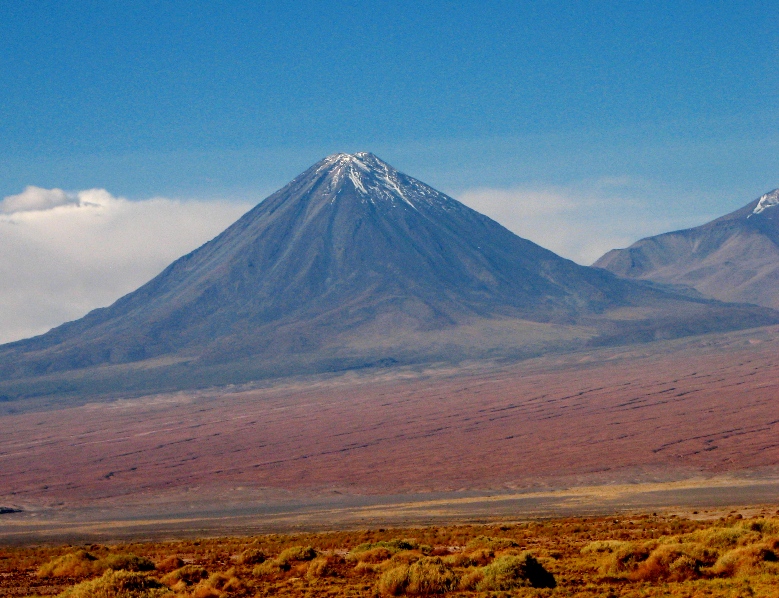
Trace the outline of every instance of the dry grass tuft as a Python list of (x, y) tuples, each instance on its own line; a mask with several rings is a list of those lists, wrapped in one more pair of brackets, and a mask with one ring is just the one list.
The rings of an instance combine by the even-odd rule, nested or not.
[(317, 557), (317, 551), (312, 546), (293, 546), (281, 552), (275, 560), (282, 566), (287, 566), (292, 563), (299, 562), (310, 561)]
[(589, 543), (582, 551), (583, 554), (592, 553), (603, 555), (600, 561), (599, 571), (603, 575), (611, 577), (624, 577), (635, 572), (638, 567), (648, 559), (656, 543), (652, 542), (642, 543), (619, 541)]
[(175, 555), (171, 555), (163, 559), (156, 564), (156, 570), (162, 573), (169, 573), (184, 566), (185, 562), (179, 557)]
[(240, 592), (246, 589), (246, 585), (237, 575), (235, 569), (231, 569), (223, 573), (214, 573), (202, 580), (191, 590), (192, 598), (209, 598), (222, 596), (227, 593)]
[(444, 562), (453, 567), (462, 568), (487, 565), (492, 561), (495, 555), (491, 550), (482, 549), (469, 553), (459, 553), (451, 554), (443, 558)]
[(633, 579), (644, 581), (658, 581), (662, 580), (675, 581), (681, 581), (700, 578), (703, 574), (703, 568), (709, 567), (715, 563), (718, 557), (717, 552), (702, 544), (686, 542), (688, 543), (677, 543), (661, 544), (651, 552), (648, 558), (639, 565), (631, 575)]
[(186, 565), (165, 575), (162, 579), (162, 583), (174, 589), (179, 590), (198, 583), (202, 580), (208, 578), (209, 574), (207, 570), (201, 567), (194, 565)]
[(239, 564), (244, 565), (255, 565), (263, 563), (267, 560), (267, 555), (260, 549), (254, 548), (250, 548), (237, 555), (234, 560)]
[(379, 563), (390, 559), (394, 554), (386, 547), (379, 546), (354, 554), (349, 554), (348, 557), (351, 560), (357, 560), (358, 563)]
[(102, 577), (93, 580), (80, 583), (59, 594), (59, 598), (161, 598), (172, 597), (170, 590), (154, 579), (140, 573), (123, 571), (113, 571), (109, 570), (104, 573)]
[(382, 595), (395, 596), (403, 594), (410, 595), (419, 595), (442, 594), (456, 588), (459, 580), (453, 570), (439, 557), (424, 557), (409, 566), (404, 564), (388, 569), (381, 577), (378, 584), (378, 590)]
[(155, 569), (155, 563), (151, 560), (145, 557), (141, 557), (133, 554), (111, 554), (104, 558), (97, 561), (98, 566), (103, 567), (108, 570), (121, 570), (133, 572), (140, 572), (151, 571)]
[[(276, 558), (266, 560), (258, 565), (252, 570), (252, 574), (257, 577), (261, 577), (274, 576), (292, 570), (295, 563), (303, 563), (311, 561), (317, 557), (317, 552), (312, 546), (292, 546), (282, 551)], [(305, 573), (307, 566), (300, 567), (298, 572)]]
[(91, 575), (96, 572), (95, 562), (99, 559), (90, 553), (84, 550), (80, 550), (75, 552), (66, 554), (55, 558), (48, 562), (38, 568), (37, 573), (38, 577), (85, 577)]
[(384, 572), (381, 576), (378, 583), (378, 590), (381, 595), (390, 596), (397, 596), (403, 594), (408, 584), (408, 572), (409, 566), (405, 565), (399, 565)]
[(423, 553), (415, 550), (403, 550), (392, 555), (387, 564), (392, 566), (400, 564), (410, 565), (418, 561), (424, 557)]
[(557, 585), (554, 576), (550, 573), (529, 553), (525, 552), (518, 556), (514, 555), (506, 555), (498, 557), (490, 564), (481, 569), (483, 577), (476, 588), (482, 590), (509, 590), (521, 587), (546, 588), (553, 588)]
[(735, 548), (722, 555), (716, 562), (712, 568), (712, 573), (719, 576), (728, 577), (753, 573), (760, 573), (766, 568), (765, 564), (775, 564), (779, 563), (779, 556), (772, 542), (767, 544)]
[(346, 559), (359, 562), (379, 562), (387, 559), (391, 556), (404, 551), (412, 551), (417, 550), (421, 547), (416, 540), (410, 539), (391, 539), (391, 540), (363, 543), (354, 548), (348, 553)]
[(345, 558), (335, 555), (329, 555), (327, 556), (321, 556), (316, 558), (310, 562), (306, 572), (307, 579), (317, 579), (325, 577), (338, 577), (338, 566), (345, 563)]

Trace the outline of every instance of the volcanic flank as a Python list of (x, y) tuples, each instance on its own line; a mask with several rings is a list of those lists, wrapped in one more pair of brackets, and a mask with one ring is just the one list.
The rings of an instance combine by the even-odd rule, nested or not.
[(270, 377), (398, 364), (457, 363), (467, 359), (514, 358), (594, 344), (638, 341), (778, 323), (775, 311), (690, 298), (619, 278), (603, 270), (580, 266), (511, 233), (499, 224), (413, 178), (404, 175), (370, 153), (329, 155), (258, 205), (220, 235), (174, 263), (147, 284), (113, 304), (37, 337), (0, 347), (0, 393), (10, 397), (51, 394), (153, 391), (250, 381)]
[(779, 309), (779, 188), (762, 196), (738, 210), (698, 227), (663, 234), (643, 239), (624, 249), (614, 249), (603, 256), (593, 265), (628, 278), (689, 286), (706, 296), (721, 300), (756, 304)]

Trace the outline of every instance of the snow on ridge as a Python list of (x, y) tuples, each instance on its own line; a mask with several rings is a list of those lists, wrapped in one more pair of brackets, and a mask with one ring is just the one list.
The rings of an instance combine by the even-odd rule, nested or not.
[(759, 214), (768, 209), (779, 205), (779, 189), (775, 189), (775, 190), (763, 195), (759, 200), (757, 205), (750, 216), (753, 215)]
[(345, 179), (350, 180), (357, 194), (363, 197), (361, 201), (375, 204), (388, 204), (392, 207), (407, 206), (418, 212), (422, 204), (447, 211), (454, 208), (447, 201), (446, 196), (418, 180), (403, 174), (370, 152), (358, 152), (354, 154), (342, 153), (332, 154), (323, 159), (321, 165), (317, 170), (317, 174), (327, 171), (327, 187), (330, 192), (336, 191)]

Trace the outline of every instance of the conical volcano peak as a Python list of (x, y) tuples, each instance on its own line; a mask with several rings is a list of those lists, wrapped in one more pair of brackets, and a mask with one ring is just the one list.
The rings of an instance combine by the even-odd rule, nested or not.
[(325, 176), (328, 180), (326, 187), (330, 193), (337, 194), (347, 187), (358, 195), (363, 201), (375, 204), (380, 203), (388, 203), (392, 205), (404, 204), (418, 210), (418, 202), (424, 201), (428, 204), (440, 205), (454, 201), (421, 182), (400, 172), (393, 167), (370, 152), (359, 152), (354, 154), (342, 153), (333, 154), (323, 159), (316, 168), (316, 174)]
[[(718, 305), (621, 279), (605, 271), (580, 266), (510, 232), (496, 222), (395, 168), (368, 152), (333, 154), (321, 160), (253, 208), (217, 237), (169, 266), (153, 280), (110, 305), (32, 339), (0, 346), (0, 397), (30, 397), (39, 392), (85, 397), (92, 393), (161, 392), (315, 373), (331, 373), (386, 364), (413, 365), (508, 359), (602, 343), (627, 342), (779, 323), (778, 312), (756, 307)], [(760, 216), (751, 222), (763, 224), (770, 219)]]
[(371, 152), (359, 152), (352, 154), (340, 152), (332, 154), (323, 159), (322, 163), (327, 166), (333, 165), (337, 167), (353, 164), (367, 168), (383, 168), (394, 169)]
[(761, 196), (756, 207), (753, 210), (752, 214), (756, 215), (761, 213), (770, 208), (776, 207), (779, 203), (779, 189), (774, 189), (774, 190)]
[(398, 175), (397, 170), (370, 152), (359, 152), (354, 154), (342, 153), (332, 154), (321, 161), (319, 171), (326, 170), (335, 175), (344, 173), (348, 174), (351, 173), (358, 178), (371, 173), (380, 177), (385, 177), (391, 174)]

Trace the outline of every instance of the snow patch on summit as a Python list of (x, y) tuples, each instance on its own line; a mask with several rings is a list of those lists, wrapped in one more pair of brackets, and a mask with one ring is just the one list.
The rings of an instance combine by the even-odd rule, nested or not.
[(375, 204), (379, 199), (396, 205), (399, 201), (418, 211), (413, 199), (418, 200), (431, 194), (426, 190), (422, 190), (413, 179), (401, 180), (402, 175), (396, 170), (369, 152), (360, 152), (353, 155), (343, 153), (327, 156), (319, 170), (330, 168), (330, 189), (336, 189), (341, 182), (347, 178), (351, 181), (356, 191), (368, 201)]
[(759, 214), (768, 209), (779, 205), (779, 189), (776, 189), (763, 195), (759, 200), (757, 205), (750, 216)]

